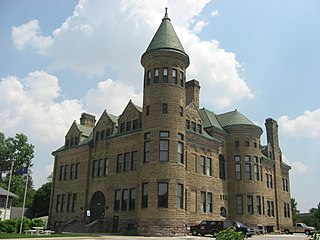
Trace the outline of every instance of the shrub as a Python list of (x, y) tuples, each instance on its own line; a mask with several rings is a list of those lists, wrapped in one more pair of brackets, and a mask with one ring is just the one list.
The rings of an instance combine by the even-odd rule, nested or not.
[[(6, 220), (0, 221), (0, 232), (13, 233), (19, 233), (20, 229), (21, 219), (8, 219)], [(40, 219), (31, 220), (27, 218), (24, 217), (23, 220), (23, 230), (28, 230), (35, 226), (40, 226), (44, 227), (44, 224), (42, 220)]]
[(242, 232), (237, 232), (232, 229), (229, 229), (219, 232), (216, 239), (219, 240), (242, 240), (246, 239), (246, 235)]

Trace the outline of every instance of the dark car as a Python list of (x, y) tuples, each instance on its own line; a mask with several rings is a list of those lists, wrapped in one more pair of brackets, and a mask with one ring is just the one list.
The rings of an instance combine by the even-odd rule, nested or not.
[(233, 221), (228, 220), (224, 221), (224, 225), (225, 229), (229, 228), (233, 228), (238, 232), (243, 232), (246, 236), (250, 237), (255, 234), (255, 229), (253, 228), (251, 228), (237, 221)]
[(224, 222), (222, 221), (202, 221), (200, 224), (196, 225), (190, 227), (190, 232), (195, 236), (199, 234), (202, 236), (209, 234), (213, 235), (215, 237), (221, 231), (225, 229), (224, 226)]
[(239, 232), (243, 232), (246, 236), (250, 237), (255, 234), (255, 230), (252, 228), (250, 228), (241, 223), (240, 222), (227, 220), (223, 221), (212, 221), (206, 220), (208, 221), (202, 221), (200, 224), (191, 226), (190, 228), (190, 232), (195, 236), (199, 234), (203, 236), (207, 234), (212, 234), (215, 238), (219, 232), (229, 228), (233, 228), (235, 231)]

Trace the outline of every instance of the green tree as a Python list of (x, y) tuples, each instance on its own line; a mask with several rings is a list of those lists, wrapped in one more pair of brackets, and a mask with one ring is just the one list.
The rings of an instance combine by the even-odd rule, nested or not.
[(34, 217), (38, 217), (47, 216), (49, 212), (49, 208), (51, 192), (52, 182), (48, 182), (44, 184), (36, 191), (36, 192), (33, 198), (32, 207), (32, 209), (34, 213)]
[(291, 208), (292, 216), (293, 224), (297, 224), (295, 223), (300, 222), (299, 215), (298, 217), (297, 210), (297, 203), (295, 199), (293, 198), (291, 198)]

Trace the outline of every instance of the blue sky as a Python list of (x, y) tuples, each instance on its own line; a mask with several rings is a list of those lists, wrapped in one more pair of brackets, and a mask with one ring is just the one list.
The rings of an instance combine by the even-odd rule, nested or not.
[[(83, 111), (95, 114), (98, 119), (104, 110), (119, 116), (130, 99), (140, 106), (142, 102), (142, 86), (143, 70), (140, 64), (140, 59), (161, 21), (165, 6), (169, 8), (169, 17), (191, 61), (187, 74), (188, 79), (194, 78), (200, 81), (201, 87), (200, 105), (218, 113), (237, 109), (264, 129), (264, 119), (271, 117), (278, 121), (281, 147), (285, 160), (291, 167), (291, 193), (298, 203), (298, 208), (305, 212), (320, 203), (320, 191), (315, 191), (314, 183), (318, 183), (320, 168), (320, 59), (320, 2), (316, 0), (270, 0), (266, 1), (248, 0), (197, 0), (154, 1), (140, 0), (107, 1), (43, 0), (0, 0), (0, 110), (1, 132), (13, 137), (17, 132), (24, 132), (35, 146), (33, 176), (35, 187), (39, 187), (51, 173), (53, 161), (51, 152), (61, 146), (65, 135), (73, 120), (78, 120)], [(263, 134), (262, 143), (267, 143)]]

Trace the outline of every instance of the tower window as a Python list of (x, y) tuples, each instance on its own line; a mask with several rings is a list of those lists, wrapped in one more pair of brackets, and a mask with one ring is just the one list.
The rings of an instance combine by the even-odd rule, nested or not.
[(241, 180), (241, 164), (240, 163), (236, 163), (235, 166), (235, 180)]
[(177, 69), (172, 69), (172, 80), (174, 84), (177, 84)]
[(247, 195), (247, 210), (248, 214), (252, 214), (254, 213), (253, 206), (253, 196), (251, 195)]
[(168, 112), (168, 104), (166, 103), (162, 103), (162, 114), (167, 114)]
[(163, 83), (168, 83), (168, 68), (163, 68)]
[(179, 139), (178, 146), (178, 162), (182, 163), (183, 165), (184, 163), (184, 143), (183, 141), (184, 137), (183, 135), (179, 133), (178, 136), (178, 141)]
[(158, 185), (158, 207), (162, 207), (167, 208), (168, 206), (168, 183), (166, 182), (159, 182)]
[(181, 117), (183, 117), (183, 107), (181, 105), (180, 108), (179, 112)]
[(184, 191), (183, 191), (184, 189), (183, 184), (178, 184), (177, 187), (177, 207), (183, 209), (183, 200), (184, 196), (183, 195)]
[(160, 139), (159, 144), (160, 145), (159, 148), (159, 160), (162, 161), (168, 161), (169, 159), (169, 140), (165, 139)]
[(190, 129), (190, 120), (186, 120), (186, 127), (189, 131)]
[(237, 195), (236, 198), (236, 208), (237, 214), (243, 214), (243, 199), (242, 195)]
[(154, 83), (158, 83), (159, 81), (159, 69), (157, 68), (155, 69), (154, 70)]
[(150, 105), (147, 105), (146, 108), (146, 115), (147, 117), (150, 113)]
[(179, 78), (181, 86), (182, 88), (184, 85), (184, 74), (181, 70), (179, 73)]
[(148, 206), (148, 183), (143, 183), (142, 186), (142, 194), (141, 207), (143, 208), (147, 208)]
[(144, 162), (149, 162), (150, 160), (150, 133), (145, 133), (144, 140)]
[(147, 85), (150, 85), (151, 77), (151, 71), (148, 71), (147, 75), (148, 73), (147, 80)]

